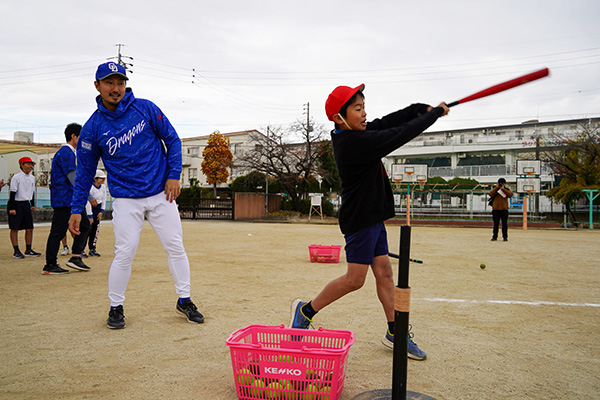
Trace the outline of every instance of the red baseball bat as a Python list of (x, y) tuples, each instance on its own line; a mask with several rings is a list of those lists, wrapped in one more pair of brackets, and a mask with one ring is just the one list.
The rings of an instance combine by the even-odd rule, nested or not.
[(447, 104), (448, 107), (452, 107), (456, 105), (492, 95), (524, 84), (545, 77), (549, 75), (549, 68), (544, 68), (539, 70), (522, 76), (499, 84), (493, 86), (451, 103)]

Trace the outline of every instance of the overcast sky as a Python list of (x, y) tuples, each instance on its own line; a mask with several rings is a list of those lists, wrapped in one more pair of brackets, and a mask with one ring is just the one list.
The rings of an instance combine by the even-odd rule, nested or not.
[(600, 0), (410, 1), (393, 0), (213, 1), (145, 1), (101, 2), (53, 0), (1, 0), (0, 5), (0, 139), (13, 139), (14, 131), (33, 131), (35, 143), (62, 142), (64, 126), (71, 122), (84, 123), (96, 108), (93, 81), (97, 65), (118, 54), (117, 44), (123, 44), (121, 52), (131, 71), (129, 84), (136, 97), (150, 99), (165, 112), (182, 138), (250, 129), (263, 129), (268, 125), (287, 125), (306, 117), (306, 104), (310, 104), (310, 117), (329, 130), (332, 125), (325, 116), (324, 104), (328, 94), (338, 85), (355, 86), (364, 82), (368, 119), (376, 118), (415, 102), (437, 105), (442, 101), (451, 102), (492, 85), (549, 66), (552, 76), (494, 96), (457, 106), (432, 127), (431, 131), (512, 124), (534, 119), (549, 121), (600, 116)]

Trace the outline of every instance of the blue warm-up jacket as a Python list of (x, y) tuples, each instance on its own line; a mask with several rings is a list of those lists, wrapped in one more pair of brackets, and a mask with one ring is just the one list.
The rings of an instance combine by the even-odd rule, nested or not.
[(135, 98), (131, 89), (127, 87), (125, 96), (119, 103), (115, 112), (111, 112), (103, 106), (100, 96), (96, 98), (98, 108), (84, 125), (81, 131), (77, 147), (77, 173), (71, 205), (71, 214), (79, 214), (84, 209), (95, 174), (98, 162), (101, 156), (107, 173), (107, 183), (112, 196), (118, 198), (146, 198), (164, 191), (166, 179), (180, 179), (182, 167), (181, 142), (175, 130), (161, 110), (151, 101)]

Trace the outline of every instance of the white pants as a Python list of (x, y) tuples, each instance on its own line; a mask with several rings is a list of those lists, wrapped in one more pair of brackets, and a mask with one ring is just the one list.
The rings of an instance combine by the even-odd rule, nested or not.
[(108, 295), (112, 307), (122, 305), (125, 299), (125, 292), (131, 273), (132, 262), (139, 244), (140, 234), (146, 217), (159, 239), (168, 256), (168, 265), (175, 284), (176, 292), (179, 297), (190, 297), (190, 271), (189, 262), (184, 248), (181, 221), (176, 203), (167, 202), (164, 192), (151, 197), (138, 199), (116, 198), (113, 203), (113, 222), (115, 241), (115, 252), (108, 276)]

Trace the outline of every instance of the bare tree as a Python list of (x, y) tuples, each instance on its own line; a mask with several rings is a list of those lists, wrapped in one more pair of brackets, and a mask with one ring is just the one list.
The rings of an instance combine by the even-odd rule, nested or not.
[(250, 147), (238, 158), (238, 165), (247, 169), (261, 172), (276, 179), (283, 186), (293, 202), (295, 209), (299, 209), (301, 199), (305, 196), (309, 180), (315, 177), (319, 170), (319, 158), (322, 154), (326, 132), (322, 126), (309, 124), (305, 121), (298, 120), (285, 129), (279, 126), (267, 126), (265, 134), (255, 134), (251, 135)]
[(571, 210), (571, 203), (584, 195), (583, 189), (600, 189), (600, 138), (599, 127), (590, 123), (580, 125), (575, 136), (568, 136), (560, 133), (555, 135), (553, 142), (557, 145), (541, 153), (541, 159), (549, 165), (555, 175), (562, 177), (559, 185), (549, 190), (547, 196), (564, 204), (572, 221), (576, 223), (575, 216)]

